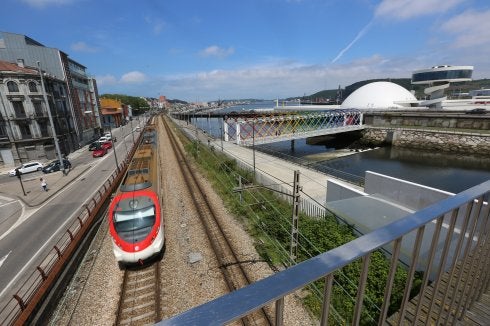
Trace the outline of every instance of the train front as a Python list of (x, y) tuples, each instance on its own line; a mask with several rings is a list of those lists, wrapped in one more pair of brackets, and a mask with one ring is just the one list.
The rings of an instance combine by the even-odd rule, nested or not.
[(161, 213), (158, 197), (151, 189), (146, 189), (119, 193), (112, 202), (110, 209), (110, 232), (114, 245), (114, 253), (117, 261), (124, 263), (142, 263), (147, 259), (159, 253), (162, 249), (164, 240), (161, 222)]

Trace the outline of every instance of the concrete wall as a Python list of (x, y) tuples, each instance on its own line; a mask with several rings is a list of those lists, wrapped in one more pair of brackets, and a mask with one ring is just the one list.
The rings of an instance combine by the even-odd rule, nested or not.
[(365, 176), (365, 192), (368, 194), (378, 194), (384, 197), (392, 200), (414, 210), (419, 210), (455, 194), (448, 192), (407, 181), (369, 171), (366, 171)]
[(437, 151), (457, 153), (466, 153), (475, 155), (490, 156), (490, 134), (473, 134), (459, 132), (435, 131), (399, 128), (393, 129), (373, 128), (364, 130), (362, 141), (365, 145), (378, 146), (385, 144), (391, 145), (397, 147), (420, 149), (430, 151)]
[(326, 202), (331, 202), (333, 201), (363, 196), (367, 194), (354, 188), (349, 186), (348, 184), (336, 181), (337, 180), (327, 179), (327, 191)]
[(490, 130), (490, 116), (486, 115), (480, 116), (472, 115), (461, 113), (456, 113), (448, 112), (444, 115), (439, 112), (430, 113), (426, 112), (370, 112), (364, 114), (364, 120), (365, 124), (376, 127), (387, 127), (391, 128), (396, 127), (419, 127), (428, 128), (455, 129), (473, 129), (476, 133), (480, 130)]

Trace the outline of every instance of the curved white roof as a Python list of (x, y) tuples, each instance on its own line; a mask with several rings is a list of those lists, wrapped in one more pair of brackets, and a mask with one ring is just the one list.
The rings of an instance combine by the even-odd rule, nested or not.
[(361, 87), (352, 93), (345, 99), (341, 105), (341, 108), (373, 109), (378, 108), (384, 109), (389, 108), (395, 108), (410, 107), (410, 103), (416, 103), (418, 102), (414, 95), (404, 88), (394, 83), (388, 82), (372, 82)]

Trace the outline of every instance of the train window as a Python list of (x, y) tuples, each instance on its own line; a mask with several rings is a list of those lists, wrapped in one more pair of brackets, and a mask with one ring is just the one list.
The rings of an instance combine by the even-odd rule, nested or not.
[(145, 218), (146, 217), (150, 217), (155, 215), (155, 210), (154, 206), (150, 206), (152, 207), (148, 207), (141, 209), (137, 210), (123, 211), (118, 211), (114, 214), (115, 222), (121, 222), (129, 220)]
[(115, 228), (118, 233), (138, 230), (150, 227), (150, 228), (154, 225), (155, 221), (155, 207), (151, 206), (139, 210), (125, 211), (119, 211), (114, 214), (114, 224)]

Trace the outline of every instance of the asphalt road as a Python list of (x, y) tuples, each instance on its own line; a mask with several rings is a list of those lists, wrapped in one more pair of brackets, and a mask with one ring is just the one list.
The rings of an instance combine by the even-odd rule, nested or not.
[[(114, 171), (116, 167), (113, 148), (103, 158), (92, 158), (92, 153), (87, 149), (71, 160), (74, 170), (78, 172), (70, 179), (65, 176), (63, 187), (59, 189), (50, 189), (50, 193), (36, 199), (45, 199), (38, 204), (29, 206), (29, 202), (22, 200), (22, 194), (9, 196), (2, 191), (0, 195), (0, 309), (5, 304), (44, 258), (82, 209), (83, 204), (88, 201)], [(127, 154), (131, 147), (133, 139), (129, 125), (112, 130), (113, 134), (117, 139), (115, 145), (119, 165)], [(12, 189), (18, 180), (3, 173), (0, 179), (0, 187), (5, 187), (8, 183)], [(37, 185), (40, 176), (45, 175), (41, 172), (37, 172), (22, 176), (25, 184), (30, 180), (36, 180), (36, 190), (31, 190), (41, 192)], [(139, 133), (134, 133), (136, 138)], [(61, 172), (54, 172), (58, 173), (61, 177)], [(61, 187), (61, 183), (57, 186)]]

